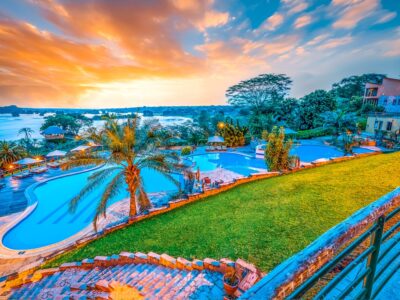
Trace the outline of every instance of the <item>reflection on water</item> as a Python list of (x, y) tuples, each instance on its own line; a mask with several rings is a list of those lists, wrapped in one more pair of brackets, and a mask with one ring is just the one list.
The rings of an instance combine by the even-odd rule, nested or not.
[[(24, 137), (22, 135), (18, 135), (18, 132), (21, 128), (28, 127), (35, 131), (32, 135), (32, 139), (33, 138), (41, 139), (43, 137), (40, 134), (40, 128), (44, 121), (44, 117), (37, 114), (32, 114), (26, 115), (22, 114), (18, 117), (14, 117), (9, 114), (0, 114), (0, 140), (16, 140)], [(154, 119), (158, 119), (162, 126), (171, 125), (177, 125), (182, 124), (187, 121), (191, 121), (191, 118), (181, 117), (176, 116), (173, 117), (155, 116)], [(101, 120), (96, 120), (93, 122), (93, 126), (98, 127), (104, 124), (105, 121)], [(149, 117), (142, 117), (143, 120), (149, 119)]]

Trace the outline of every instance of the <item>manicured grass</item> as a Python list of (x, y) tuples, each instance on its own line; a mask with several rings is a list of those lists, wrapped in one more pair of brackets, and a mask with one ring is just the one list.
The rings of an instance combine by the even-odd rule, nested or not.
[(255, 264), (263, 270), (268, 271), (281, 262), (306, 246), (321, 234), (359, 209), (400, 185), (400, 153), (393, 153), (368, 157), (325, 166), (275, 178), (250, 183), (160, 216), (132, 225), (93, 242), (84, 247), (65, 254), (45, 267), (56, 266), (64, 262), (80, 260), (84, 258), (130, 251), (166, 253), (187, 258), (201, 258), (209, 257), (218, 259), (225, 257), (233, 259), (242, 258)]

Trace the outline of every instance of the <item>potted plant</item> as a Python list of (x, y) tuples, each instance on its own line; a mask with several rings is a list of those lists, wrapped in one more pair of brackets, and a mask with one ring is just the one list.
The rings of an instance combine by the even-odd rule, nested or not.
[(234, 294), (236, 291), (238, 287), (239, 281), (239, 279), (235, 272), (229, 272), (225, 274), (223, 278), (224, 287), (226, 294), (230, 296), (234, 296)]

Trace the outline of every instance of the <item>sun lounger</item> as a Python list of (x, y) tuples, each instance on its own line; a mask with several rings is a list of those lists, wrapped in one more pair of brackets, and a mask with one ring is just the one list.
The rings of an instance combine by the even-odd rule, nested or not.
[(16, 178), (20, 179), (28, 177), (32, 175), (29, 171), (25, 171), (21, 172), (12, 176), (15, 178)]
[(60, 163), (58, 162), (51, 162), (47, 163), (47, 166), (51, 168), (56, 168), (60, 167)]
[(40, 174), (45, 172), (49, 169), (48, 168), (44, 166), (42, 167), (38, 167), (31, 170), (31, 173), (36, 174)]

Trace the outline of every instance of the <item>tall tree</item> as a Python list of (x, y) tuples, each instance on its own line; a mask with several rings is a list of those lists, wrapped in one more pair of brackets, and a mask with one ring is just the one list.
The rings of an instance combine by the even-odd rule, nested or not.
[(335, 110), (337, 111), (332, 111), (326, 112), (321, 115), (323, 119), (324, 123), (324, 127), (331, 128), (333, 129), (333, 134), (336, 140), (340, 134), (348, 132), (356, 133), (357, 129), (357, 118), (355, 113), (348, 113), (344, 111), (340, 110)]
[(130, 197), (130, 205), (129, 216), (132, 217), (141, 212), (151, 207), (151, 203), (145, 191), (141, 172), (144, 168), (156, 170), (161, 173), (175, 184), (179, 185), (179, 182), (172, 176), (172, 172), (181, 172), (187, 168), (180, 163), (179, 157), (173, 153), (161, 153), (155, 148), (153, 143), (149, 142), (137, 143), (136, 137), (137, 129), (137, 118), (128, 121), (123, 125), (119, 125), (116, 120), (109, 120), (106, 124), (104, 132), (106, 145), (111, 153), (109, 158), (105, 159), (95, 156), (79, 156), (63, 165), (64, 170), (76, 166), (107, 163), (111, 166), (102, 169), (94, 173), (90, 176), (87, 184), (76, 197), (73, 198), (70, 203), (70, 210), (74, 211), (81, 199), (96, 187), (105, 182), (106, 182), (106, 187), (98, 205), (93, 222), (96, 229), (98, 219), (101, 215), (105, 216), (108, 201), (126, 184)]
[(28, 127), (23, 127), (25, 128), (21, 128), (18, 132), (18, 135), (23, 135), (24, 137), (22, 141), (22, 145), (23, 144), (27, 151), (29, 151), (32, 145), (31, 139), (32, 135), (34, 132), (35, 131)]
[(46, 117), (45, 120), (40, 129), (44, 130), (50, 126), (57, 126), (61, 128), (66, 132), (70, 134), (76, 135), (83, 126), (89, 127), (93, 121), (82, 115), (76, 114), (71, 115), (67, 114), (57, 114), (55, 115)]
[(336, 96), (349, 99), (353, 96), (364, 96), (365, 85), (367, 82), (376, 83), (381, 83), (383, 78), (387, 77), (385, 74), (369, 73), (368, 74), (356, 75), (344, 78), (340, 81), (332, 85), (332, 91)]
[(248, 107), (254, 111), (258, 111), (262, 112), (267, 110), (274, 106), (275, 102), (280, 101), (286, 95), (290, 88), (292, 81), (289, 77), (284, 74), (262, 74), (253, 78), (239, 82), (239, 83), (228, 88), (226, 92), (226, 96), (229, 104), (237, 106), (243, 106)]
[(322, 113), (335, 110), (336, 106), (336, 102), (332, 94), (323, 90), (317, 90), (300, 99), (299, 116), (299, 126), (302, 130), (315, 128), (323, 125), (323, 119), (321, 116)]
[(207, 110), (201, 110), (199, 115), (198, 120), (199, 127), (208, 132), (209, 130), (210, 120), (210, 116)]

